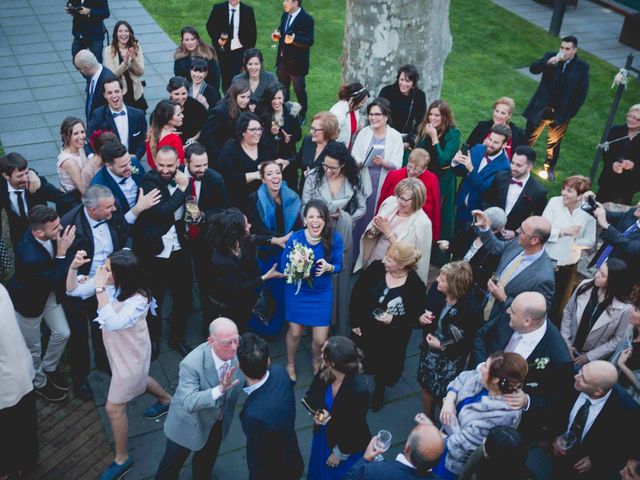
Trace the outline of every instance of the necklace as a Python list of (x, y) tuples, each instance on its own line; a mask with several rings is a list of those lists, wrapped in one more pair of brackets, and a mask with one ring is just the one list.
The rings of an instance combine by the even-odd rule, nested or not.
[(406, 277), (408, 274), (408, 272), (404, 272), (399, 275), (394, 274), (393, 272), (389, 272), (390, 276), (396, 279), (398, 279)]
[(313, 237), (309, 232), (307, 235), (308, 240), (314, 242), (316, 242), (321, 241), (322, 237)]

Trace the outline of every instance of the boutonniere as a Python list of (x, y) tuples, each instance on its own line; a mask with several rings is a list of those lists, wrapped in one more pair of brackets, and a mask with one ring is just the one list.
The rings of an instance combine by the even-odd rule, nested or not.
[(540, 358), (536, 358), (533, 363), (528, 366), (531, 367), (535, 367), (536, 370), (541, 370), (545, 369), (550, 360), (549, 357), (542, 357)]
[(138, 167), (134, 166), (132, 166), (131, 169), (132, 175), (137, 175), (140, 171)]

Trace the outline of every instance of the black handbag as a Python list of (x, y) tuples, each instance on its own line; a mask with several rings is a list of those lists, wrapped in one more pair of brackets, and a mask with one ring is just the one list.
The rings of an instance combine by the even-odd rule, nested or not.
[(268, 289), (263, 288), (252, 310), (253, 315), (265, 325), (269, 325), (271, 320), (277, 311), (277, 305), (276, 301), (270, 293)]

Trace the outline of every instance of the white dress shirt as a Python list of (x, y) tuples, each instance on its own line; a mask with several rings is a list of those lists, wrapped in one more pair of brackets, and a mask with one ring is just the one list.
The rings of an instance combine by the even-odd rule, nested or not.
[[(101, 96), (102, 92), (96, 92), (95, 88), (97, 87), (97, 83), (101, 73), (102, 73), (103, 67), (102, 65), (99, 65), (99, 69), (97, 71), (91, 78), (89, 82), (89, 95), (93, 94), (94, 96), (98, 94)], [(91, 85), (93, 82), (93, 91), (91, 91)]]
[[(119, 115), (112, 117), (116, 126), (121, 143), (128, 149), (129, 147), (128, 143), (129, 139), (129, 131), (128, 112), (125, 104), (121, 111), (125, 111), (125, 115)], [(111, 114), (116, 113), (120, 113), (109, 109)]]
[[(298, 14), (300, 13), (301, 9), (302, 8), (299, 8), (294, 12), (289, 13), (289, 17), (286, 21), (285, 24), (285, 28), (288, 26), (290, 28)], [(286, 35), (287, 31), (281, 33), (283, 36)]]
[[(54, 255), (53, 244), (51, 240), (44, 240), (46, 241), (41, 240), (34, 235), (34, 239), (44, 247), (53, 259)], [(65, 257), (60, 257), (63, 258)]]
[[(222, 368), (225, 363), (229, 367), (226, 368), (231, 368), (231, 361), (224, 361), (218, 357), (215, 352), (211, 347), (211, 352), (214, 362), (215, 367), (220, 381), (222, 381), (221, 372), (222, 372)], [(212, 397), (214, 401), (218, 400), (219, 398), (223, 396), (220, 385), (216, 385), (218, 386), (213, 387), (211, 391)]]
[(582, 392), (579, 395), (570, 413), (569, 422), (567, 427), (567, 431), (569, 430), (580, 408), (584, 403), (588, 399), (591, 403), (588, 416), (582, 434), (580, 441), (584, 440), (585, 436), (593, 425), (597, 417), (602, 410), (611, 393), (611, 389), (604, 397), (598, 399), (594, 399)]
[(416, 467), (411, 464), (407, 459), (402, 452), (396, 456), (395, 460), (400, 463), (413, 469), (416, 469)]
[(109, 228), (107, 223), (102, 223), (91, 218), (86, 208), (83, 210), (92, 230), (94, 248), (94, 252), (89, 273), (90, 278), (94, 276), (99, 266), (104, 265), (109, 255), (114, 251), (114, 247)]
[(11, 202), (11, 207), (14, 213), (19, 216), (20, 214), (18, 203), (18, 197), (15, 192), (22, 192), (22, 199), (25, 210), (26, 215), (28, 216), (29, 210), (28, 205), (26, 199), (26, 189), (17, 189), (12, 186), (10, 182), (7, 181), (7, 185), (8, 189), (10, 204)]
[(545, 335), (547, 328), (547, 322), (546, 321), (537, 329), (531, 332), (523, 334), (516, 332), (513, 333), (507, 345), (518, 339), (515, 349), (504, 349), (507, 351), (511, 351), (520, 355), (525, 359), (529, 357), (538, 344)]
[(526, 184), (530, 177), (530, 174), (528, 174), (522, 179), (518, 180), (514, 179), (522, 183), (522, 186), (511, 182), (512, 178), (509, 185), (505, 202), (505, 212), (508, 216), (521, 194)]
[(227, 24), (231, 22), (232, 10), (233, 8), (235, 11), (233, 27), (233, 37), (230, 43), (230, 49), (231, 51), (239, 49), (243, 47), (239, 39), (240, 8), (240, 2), (235, 7), (228, 3), (228, 20)]
[[(130, 210), (136, 205), (138, 194), (138, 187), (132, 175), (125, 179), (112, 173), (109, 168), (105, 167), (108, 173), (116, 183), (127, 200), (130, 209), (125, 215), (125, 220), (130, 224), (134, 224), (137, 219), (136, 215)], [(124, 183), (120, 183), (124, 180)]]
[(267, 369), (265, 376), (258, 382), (250, 386), (243, 388), (243, 391), (248, 395), (249, 395), (260, 388), (261, 386), (265, 384), (270, 375), (269, 369), (268, 371)]
[[(494, 155), (490, 156), (485, 154), (482, 159), (478, 167), (477, 171), (478, 173), (482, 171), (489, 163), (487, 160), (487, 157), (492, 161), (502, 153), (502, 149), (499, 152)], [(464, 201), (465, 204), (468, 205), (468, 201), (469, 199), (470, 193), (468, 193)]]
[[(194, 178), (195, 194), (197, 202), (198, 201), (199, 201), (202, 184), (202, 180), (195, 179), (191, 174), (188, 168), (185, 168), (184, 172), (189, 179), (193, 178)], [(188, 195), (192, 195), (191, 182), (191, 180), (189, 180)]]
[[(174, 250), (175, 251), (180, 250), (181, 248), (176, 228), (174, 223), (167, 232), (162, 236), (162, 240), (164, 247), (162, 251), (155, 257), (159, 258), (169, 258)], [(174, 219), (179, 220), (182, 216), (184, 212), (184, 207), (179, 207), (174, 213)], [(169, 186), (168, 189), (172, 196), (178, 186)]]

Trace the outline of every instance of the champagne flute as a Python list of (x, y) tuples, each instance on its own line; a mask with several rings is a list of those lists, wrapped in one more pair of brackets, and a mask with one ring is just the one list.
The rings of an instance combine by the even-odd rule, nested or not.
[(185, 201), (185, 222), (191, 224), (196, 223), (200, 219), (201, 213), (198, 205), (196, 196), (191, 195), (187, 197)]
[[(389, 448), (391, 444), (392, 436), (390, 432), (386, 430), (380, 430), (377, 434), (374, 439), (374, 446), (375, 450), (382, 452), (386, 452)], [(378, 453), (374, 459), (375, 462), (379, 462), (384, 460), (382, 453)]]
[(558, 443), (559, 447), (565, 451), (567, 451), (572, 448), (575, 444), (577, 440), (575, 433), (571, 431), (566, 431), (563, 435), (559, 437)]

